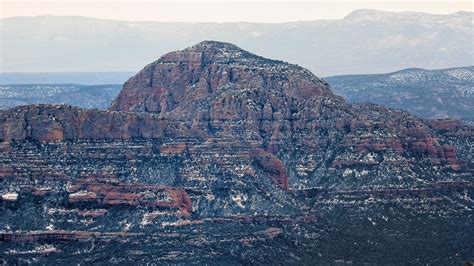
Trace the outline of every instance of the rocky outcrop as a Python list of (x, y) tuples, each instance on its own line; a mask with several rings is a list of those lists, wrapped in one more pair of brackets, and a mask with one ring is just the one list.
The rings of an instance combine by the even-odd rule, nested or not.
[(75, 180), (68, 188), (69, 198), (69, 203), (77, 203), (86, 204), (88, 203), (108, 206), (118, 205), (177, 208), (181, 215), (190, 215), (192, 211), (192, 203), (186, 191), (182, 189), (165, 186), (148, 185), (144, 184), (136, 183), (131, 184), (120, 182), (113, 176), (94, 175), (83, 179)]
[(255, 150), (254, 153), (255, 159), (259, 166), (276, 182), (280, 185), (283, 189), (288, 190), (288, 175), (285, 166), (282, 161), (272, 154), (260, 149), (261, 150)]
[(2, 112), (0, 137), (4, 142), (28, 140), (48, 142), (73, 140), (82, 139), (118, 139), (149, 138), (160, 137), (163, 133), (163, 121), (148, 114), (143, 114), (111, 112), (95, 110), (81, 109), (76, 107), (57, 105), (31, 105), (11, 109)]
[[(190, 103), (189, 100), (197, 101), (205, 99), (223, 90), (242, 89), (242, 86), (262, 92), (266, 90), (281, 91), (288, 95), (297, 99), (309, 98), (316, 95), (321, 96), (335, 97), (330, 90), (327, 84), (313, 75), (307, 70), (297, 66), (278, 61), (267, 59), (250, 53), (232, 44), (212, 41), (204, 41), (192, 47), (179, 51), (166, 54), (155, 62), (149, 65), (125, 83), (120, 95), (112, 103), (111, 110), (120, 111), (142, 111), (156, 113), (167, 113), (178, 107)], [(215, 116), (225, 115), (231, 111), (226, 100), (233, 101), (230, 97), (223, 97), (220, 102), (222, 109), (217, 106)], [(239, 118), (240, 113), (233, 113)]]

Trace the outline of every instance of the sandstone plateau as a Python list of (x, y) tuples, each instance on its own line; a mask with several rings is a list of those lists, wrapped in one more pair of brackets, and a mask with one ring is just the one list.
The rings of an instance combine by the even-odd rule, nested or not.
[[(400, 254), (405, 254), (409, 263), (452, 263), (471, 260), (474, 240), (458, 232), (472, 228), (473, 156), (473, 132), (471, 127), (455, 120), (424, 120), (405, 112), (371, 104), (350, 105), (332, 92), (328, 84), (300, 66), (257, 56), (228, 43), (205, 41), (189, 48), (166, 54), (129, 79), (107, 112), (62, 105), (29, 105), (0, 111), (0, 207), (3, 214), (0, 220), (0, 259), (8, 263), (48, 262), (125, 263), (139, 262), (184, 263), (273, 263), (396, 263)], [(438, 237), (449, 238), (450, 250), (439, 244), (433, 248), (425, 248), (430, 243), (440, 241)], [(412, 249), (412, 237), (423, 238), (417, 249)]]

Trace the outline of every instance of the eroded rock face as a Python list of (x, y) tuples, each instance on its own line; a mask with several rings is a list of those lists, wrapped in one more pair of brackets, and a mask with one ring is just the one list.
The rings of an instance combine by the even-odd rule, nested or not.
[[(190, 107), (191, 103), (208, 99), (212, 96), (222, 95), (216, 102), (217, 106), (209, 116), (219, 116), (235, 111), (247, 113), (245, 106), (236, 106), (232, 101), (238, 102), (248, 100), (250, 95), (246, 95), (234, 100), (235, 95), (224, 92), (246, 89), (261, 92), (269, 90), (273, 93), (281, 93), (299, 100), (316, 96), (323, 96), (334, 97), (327, 84), (313, 75), (307, 70), (297, 66), (278, 61), (263, 58), (243, 50), (233, 44), (209, 41), (205, 41), (184, 50), (170, 53), (165, 55), (155, 62), (149, 65), (125, 83), (120, 95), (113, 102), (110, 109), (118, 111), (143, 111), (157, 113), (167, 113), (178, 107)], [(266, 107), (278, 110), (283, 103), (274, 101)], [(233, 113), (238, 119), (242, 118), (240, 113)], [(266, 98), (271, 101), (276, 99)], [(233, 110), (228, 107), (238, 108)], [(181, 115), (182, 119), (188, 118)], [(226, 111), (222, 115), (221, 111)]]
[(137, 183), (129, 184), (118, 181), (114, 176), (93, 175), (86, 178), (75, 180), (68, 188), (68, 201), (73, 204), (75, 203), (86, 204), (88, 203), (102, 205), (115, 205), (174, 208), (178, 210), (180, 214), (189, 216), (192, 211), (192, 204), (188, 195), (184, 189), (179, 189), (167, 186), (148, 185)]
[[(115, 241), (117, 232), (148, 232), (147, 242), (161, 248), (160, 239), (167, 239), (164, 243), (179, 243), (169, 235), (156, 233), (163, 228), (180, 228), (188, 244), (199, 250), (204, 245), (205, 253), (216, 248), (213, 243), (228, 243), (233, 251), (238, 246), (250, 250), (266, 240), (265, 246), (288, 237), (294, 241), (287, 248), (303, 256), (297, 243), (303, 241), (306, 253), (316, 255), (312, 246), (320, 231), (313, 225), (330, 217), (331, 210), (343, 207), (348, 216), (367, 221), (363, 214), (368, 204), (374, 204), (371, 210), (380, 210), (379, 202), (397, 207), (390, 217), (413, 210), (445, 215), (447, 205), (438, 203), (439, 196), (452, 193), (461, 213), (468, 209), (460, 207), (472, 189), (472, 128), (455, 121), (426, 121), (404, 112), (375, 105), (349, 105), (340, 97), (333, 95), (326, 83), (301, 67), (258, 57), (229, 44), (216, 42), (203, 42), (188, 49), (167, 54), (130, 79), (108, 112), (57, 105), (31, 105), (0, 111), (0, 195), (16, 195), (15, 201), (2, 199), (0, 205), (6, 213), (0, 220), (8, 232), (0, 236), (9, 241), (18, 241), (94, 239), (87, 231), (104, 233), (111, 232)], [(37, 222), (32, 224), (20, 219), (22, 207), (37, 216)], [(318, 210), (325, 211), (327, 216), (322, 220), (318, 217)], [(24, 230), (37, 230), (42, 233), (28, 235)], [(164, 261), (186, 262), (188, 258)], [(219, 228), (214, 234), (209, 231), (212, 227)], [(203, 242), (202, 236), (209, 233), (209, 237)], [(416, 205), (407, 207), (406, 200)], [(61, 232), (75, 229), (78, 233)], [(247, 262), (262, 261), (257, 257)], [(332, 217), (340, 220), (344, 214)]]
[(0, 134), (4, 142), (15, 141), (30, 140), (46, 142), (63, 141), (82, 139), (122, 139), (145, 138), (152, 138), (162, 136), (163, 128), (163, 122), (149, 114), (122, 113), (83, 109), (71, 106), (53, 105), (31, 105), (10, 109), (2, 112), (2, 130)]

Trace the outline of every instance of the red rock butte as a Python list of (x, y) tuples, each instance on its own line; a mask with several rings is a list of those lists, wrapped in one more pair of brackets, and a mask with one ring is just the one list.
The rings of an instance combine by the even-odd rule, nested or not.
[[(4, 140), (1, 149), (9, 151), (11, 142), (32, 141), (50, 142), (86, 140), (131, 141), (139, 139), (172, 140), (159, 146), (160, 154), (170, 156), (193, 155), (201, 158), (203, 153), (231, 152), (230, 158), (216, 157), (205, 162), (217, 165), (235, 166), (238, 160), (244, 161), (241, 174), (257, 175), (263, 173), (284, 189), (311, 187), (321, 183), (320, 176), (340, 176), (353, 168), (361, 167), (368, 168), (369, 173), (378, 168), (398, 168), (403, 163), (414, 169), (420, 161), (430, 167), (442, 167), (451, 171), (470, 172), (469, 167), (463, 159), (457, 157), (456, 147), (445, 141), (438, 133), (446, 122), (435, 122), (423, 120), (404, 112), (375, 105), (349, 105), (340, 97), (333, 94), (326, 82), (300, 66), (261, 57), (241, 49), (232, 44), (213, 41), (204, 41), (194, 46), (167, 54), (149, 65), (128, 80), (108, 111), (88, 110), (68, 106), (36, 105), (19, 107), (1, 112), (0, 139)], [(450, 133), (457, 132), (457, 137), (472, 138), (472, 131), (458, 122), (449, 122)], [(11, 174), (14, 168), (8, 165), (2, 168), (1, 173)], [(346, 183), (348, 179), (341, 179), (336, 182)], [(195, 150), (200, 145), (205, 149), (200, 151)]]
[[(457, 257), (458, 250), (470, 251), (461, 245), (469, 242), (462, 233), (470, 228), (469, 191), (473, 192), (472, 128), (455, 120), (432, 121), (421, 119), (406, 112), (371, 104), (348, 104), (340, 97), (332, 93), (328, 84), (302, 67), (259, 57), (228, 43), (205, 41), (187, 49), (167, 54), (145, 68), (125, 83), (123, 90), (108, 110), (85, 109), (64, 105), (28, 105), (0, 111), (0, 231), (0, 244), (6, 251), (7, 264), (30, 263), (53, 264), (74, 258), (78, 263), (119, 264), (229, 264), (230, 260), (244, 264), (335, 264), (350, 254), (361, 254), (355, 264), (376, 264), (372, 257), (383, 257), (376, 251), (384, 248), (396, 260), (414, 251), (412, 263), (420, 263), (420, 250), (428, 246), (426, 264), (443, 262), (443, 257)], [(458, 249), (430, 248), (440, 239), (451, 239), (449, 243), (458, 243)], [(313, 258), (329, 258), (311, 263)], [(394, 254), (393, 246), (401, 247)]]

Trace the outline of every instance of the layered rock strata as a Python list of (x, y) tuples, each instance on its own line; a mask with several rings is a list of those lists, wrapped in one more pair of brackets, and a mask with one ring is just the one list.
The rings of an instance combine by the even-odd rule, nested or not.
[[(142, 240), (149, 244), (137, 248), (144, 263), (154, 261), (186, 263), (203, 253), (198, 262), (223, 263), (228, 256), (250, 264), (281, 257), (282, 246), (292, 254), (285, 262), (307, 262), (332, 263), (340, 260), (329, 252), (319, 256), (314, 243), (332, 243), (333, 236), (343, 232), (359, 241), (352, 233), (365, 226), (369, 217), (372, 225), (390, 223), (379, 230), (397, 236), (400, 216), (407, 223), (424, 216), (427, 220), (426, 228), (437, 230), (437, 221), (444, 218), (451, 224), (462, 227), (471, 207), (473, 167), (473, 128), (453, 120), (423, 120), (405, 112), (374, 105), (350, 105), (330, 91), (328, 84), (301, 67), (256, 56), (228, 43), (206, 41), (186, 49), (165, 55), (128, 80), (108, 111), (90, 110), (62, 105), (31, 105), (0, 111), (0, 206), (3, 214), (0, 220), (1, 239), (10, 258), (16, 258), (15, 242), (69, 241), (95, 239), (124, 241), (133, 247)], [(109, 262), (101, 254), (88, 256), (90, 261)], [(364, 256), (355, 256), (357, 262), (380, 262), (384, 260), (363, 260)], [(361, 247), (380, 249), (380, 245), (364, 243)], [(181, 241), (193, 248), (189, 254), (184, 251)], [(156, 249), (170, 251), (156, 259)], [(78, 251), (60, 246), (69, 255)], [(260, 250), (274, 255), (259, 258)], [(376, 236), (377, 241), (388, 243), (382, 236)], [(436, 260), (423, 258), (424, 262), (431, 263)], [(337, 220), (345, 221), (340, 229)], [(90, 248), (87, 243), (77, 248)], [(414, 233), (402, 226), (407, 234)], [(139, 235), (120, 235), (133, 232)], [(127, 262), (128, 258), (115, 255)], [(34, 223), (25, 217), (34, 217)]]

